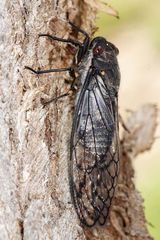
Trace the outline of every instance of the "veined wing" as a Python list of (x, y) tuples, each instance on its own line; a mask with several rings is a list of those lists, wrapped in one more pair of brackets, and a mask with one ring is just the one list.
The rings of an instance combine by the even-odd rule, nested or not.
[(117, 180), (118, 172), (119, 153), (118, 146), (117, 99), (110, 96), (110, 90), (105, 85), (100, 75), (96, 75), (91, 71), (90, 71), (82, 88), (79, 97), (75, 114), (71, 139), (71, 148), (70, 171), (69, 173), (72, 198), (78, 215), (82, 223), (87, 226), (93, 226), (97, 221), (103, 225), (107, 218)]

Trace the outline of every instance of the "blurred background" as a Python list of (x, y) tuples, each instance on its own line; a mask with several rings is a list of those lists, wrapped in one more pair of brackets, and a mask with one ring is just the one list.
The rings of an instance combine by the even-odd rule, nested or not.
[[(100, 29), (95, 34), (103, 36), (116, 45), (120, 49), (119, 61), (121, 72), (121, 82), (119, 98), (119, 109), (124, 121), (127, 115), (126, 112), (127, 109), (135, 110), (145, 103), (156, 103), (160, 110), (160, 0), (155, 0), (154, 2), (142, 0), (141, 1), (135, 0), (118, 0), (107, 0), (106, 2), (119, 11), (120, 18), (119, 20), (100, 11), (97, 17), (97, 26)], [(149, 231), (155, 240), (160, 240), (160, 127), (158, 127), (156, 134), (157, 137), (151, 151), (146, 152), (135, 159), (134, 163), (135, 171), (135, 181), (137, 188), (140, 192), (144, 200), (145, 213), (148, 224)], [(160, 119), (158, 119), (158, 123), (160, 123)]]

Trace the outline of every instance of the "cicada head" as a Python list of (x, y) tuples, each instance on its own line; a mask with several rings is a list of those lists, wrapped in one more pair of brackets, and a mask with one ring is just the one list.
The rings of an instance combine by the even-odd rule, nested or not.
[(101, 69), (106, 68), (106, 64), (109, 64), (116, 59), (117, 54), (118, 56), (119, 51), (115, 45), (107, 41), (105, 38), (101, 37), (97, 37), (93, 39), (90, 44), (90, 50), (92, 51), (93, 55), (93, 59), (95, 66), (96, 67)]

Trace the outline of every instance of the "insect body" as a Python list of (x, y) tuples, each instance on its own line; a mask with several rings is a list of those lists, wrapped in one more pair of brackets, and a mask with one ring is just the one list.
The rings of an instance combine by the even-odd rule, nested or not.
[[(87, 33), (70, 23), (74, 29), (84, 34), (85, 38), (83, 43), (69, 39), (68, 40), (62, 39), (48, 35), (42, 35), (58, 41), (68, 42), (79, 48), (76, 60), (76, 68), (78, 68), (80, 87), (76, 97), (75, 111), (74, 116), (71, 135), (70, 148), (69, 173), (69, 178), (71, 195), (75, 209), (80, 220), (83, 225), (90, 227), (97, 223), (97, 222), (102, 225), (105, 224), (108, 215), (117, 181), (119, 165), (119, 147), (118, 124), (118, 92), (120, 80), (120, 74), (117, 59), (118, 49), (111, 43), (102, 37), (96, 37), (91, 41)], [(28, 67), (30, 70), (38, 74), (46, 72), (69, 71), (74, 71), (74, 66), (66, 69), (56, 69), (36, 71)]]

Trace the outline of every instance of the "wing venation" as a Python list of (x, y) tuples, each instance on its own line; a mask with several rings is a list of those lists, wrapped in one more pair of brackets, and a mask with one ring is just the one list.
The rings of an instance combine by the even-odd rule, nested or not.
[(88, 226), (92, 226), (97, 222), (102, 225), (105, 223), (109, 210), (113, 196), (117, 180), (119, 167), (118, 162), (119, 155), (118, 144), (118, 125), (117, 113), (115, 108), (116, 102), (116, 98), (112, 100), (102, 78), (99, 85), (99, 80), (100, 76), (95, 76), (90, 73), (88, 79), (87, 85), (85, 89), (81, 89), (81, 94), (77, 106), (75, 119), (77, 120), (73, 125), (71, 147), (71, 161), (72, 173), (70, 174), (70, 178), (72, 189), (71, 189), (73, 201), (78, 215), (82, 223)]

